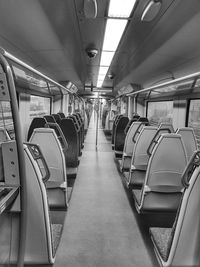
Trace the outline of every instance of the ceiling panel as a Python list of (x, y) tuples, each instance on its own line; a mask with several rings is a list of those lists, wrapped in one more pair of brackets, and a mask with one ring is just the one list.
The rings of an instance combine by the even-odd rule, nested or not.
[[(199, 16), (200, 8), (200, 2), (197, 0), (186, 1), (188, 0), (182, 0), (178, 1), (171, 1), (172, 5), (167, 9), (152, 28), (150, 32), (147, 33), (145, 38), (134, 52), (132, 52), (127, 56), (116, 58), (115, 65), (115, 72), (117, 73), (115, 83), (116, 88), (119, 88), (129, 83), (134, 83), (138, 82), (142, 84), (149, 79), (149, 72), (151, 76), (154, 69), (154, 76), (162, 71), (170, 70), (170, 68), (177, 60), (177, 58), (184, 58), (192, 53), (191, 51), (196, 47), (195, 42), (190, 41), (190, 45), (187, 45), (189, 36), (194, 36), (199, 35), (197, 28), (198, 22), (193, 23), (197, 26), (188, 27), (187, 25), (194, 17)], [(172, 51), (171, 61), (167, 55), (168, 51)], [(137, 36), (133, 34), (133, 42)], [(131, 46), (129, 42), (124, 44), (124, 46), (129, 45)], [(128, 32), (133, 28), (129, 27)], [(159, 69), (154, 67), (159, 65)], [(176, 52), (172, 53), (175, 48)], [(148, 65), (150, 61), (152, 65)], [(165, 55), (167, 56), (160, 56), (158, 55)]]
[[(107, 12), (109, 0), (98, 0), (98, 13), (96, 19), (85, 19), (83, 11), (83, 0), (14, 0), (1, 1), (0, 16), (0, 45), (8, 51), (44, 73), (59, 81), (64, 81), (69, 80), (77, 85), (79, 90), (83, 90), (85, 84), (94, 86), (96, 85), (100, 59), (100, 54), (102, 46)], [(130, 83), (137, 83), (143, 85), (178, 68), (184, 64), (188, 65), (192, 58), (199, 57), (200, 37), (200, 0), (162, 0), (162, 8), (158, 16), (150, 23), (142, 23), (140, 20), (142, 12), (148, 0), (139, 0), (129, 22), (128, 28), (125, 32), (109, 70), (115, 75), (113, 80), (106, 78), (104, 82), (104, 87), (110, 87), (115, 86), (115, 91)], [(99, 52), (95, 59), (89, 59), (85, 51), (88, 48), (96, 48)]]

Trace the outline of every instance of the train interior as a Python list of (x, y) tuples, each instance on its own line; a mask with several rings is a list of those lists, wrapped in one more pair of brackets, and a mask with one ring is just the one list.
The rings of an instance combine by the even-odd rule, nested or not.
[(0, 223), (0, 266), (87, 267), (200, 267), (200, 149), (200, 43), (200, 0), (59, 0), (55, 1), (43, 0), (1, 0), (0, 5)]

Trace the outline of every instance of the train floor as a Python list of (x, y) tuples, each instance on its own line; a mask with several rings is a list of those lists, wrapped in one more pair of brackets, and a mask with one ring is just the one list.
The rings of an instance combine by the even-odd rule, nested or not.
[(144, 267), (159, 266), (155, 257), (153, 251), (145, 221), (139, 218), (125, 189), (120, 174), (117, 169), (113, 151), (111, 149), (111, 143), (106, 137), (102, 129), (98, 128), (98, 143), (97, 150), (95, 145), (96, 137), (96, 121), (93, 113), (85, 140), (83, 152), (68, 211), (65, 219), (63, 232), (56, 256), (54, 267), (138, 267)]

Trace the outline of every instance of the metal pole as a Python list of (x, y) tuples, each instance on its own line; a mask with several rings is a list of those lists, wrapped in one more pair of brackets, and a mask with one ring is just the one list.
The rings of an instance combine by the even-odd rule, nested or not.
[(1, 47), (0, 48), (0, 53), (4, 55), (5, 57), (9, 59), (29, 70), (43, 78), (49, 82), (52, 83), (65, 91), (69, 92), (71, 94), (75, 94), (67, 88), (57, 82), (53, 80), (47, 76), (43, 74), (34, 68), (20, 60), (11, 54), (6, 51)]
[(99, 113), (99, 91), (98, 94), (98, 98), (97, 99), (98, 103), (97, 112), (97, 116), (96, 129), (96, 148), (97, 150), (98, 138), (98, 127)]
[(12, 110), (13, 121), (14, 125), (16, 141), (18, 157), (19, 166), (20, 190), (20, 202), (21, 210), (20, 215), (19, 238), (18, 256), (17, 263), (17, 267), (23, 267), (24, 265), (24, 260), (26, 241), (26, 236), (27, 214), (27, 194), (26, 190), (27, 186), (26, 178), (25, 161), (23, 144), (21, 128), (21, 124), (20, 120), (19, 115), (17, 100), (15, 85), (13, 75), (10, 66), (5, 58), (1, 53), (1, 50), (0, 53), (0, 62), (2, 65), (5, 73), (6, 73), (8, 84), (10, 97), (10, 101)]

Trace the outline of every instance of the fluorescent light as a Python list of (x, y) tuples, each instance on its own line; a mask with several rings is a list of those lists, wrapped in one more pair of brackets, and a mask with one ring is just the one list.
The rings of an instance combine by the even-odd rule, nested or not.
[(101, 50), (108, 51), (116, 51), (117, 48), (123, 34), (125, 28), (127, 24), (127, 20), (125, 19), (108, 19), (106, 24), (106, 28), (104, 38), (103, 49)]
[(99, 80), (98, 80), (97, 84), (97, 88), (102, 87), (103, 81)]
[[(111, 63), (125, 29), (128, 22), (127, 18), (129, 18), (132, 11), (136, 2), (136, 0), (110, 0), (109, 8), (108, 13), (108, 17), (111, 17), (107, 19), (105, 32), (104, 37), (103, 46), (101, 56), (99, 72), (98, 76), (97, 87), (101, 87), (102, 85)], [(119, 17), (120, 19), (112, 19), (112, 17), (115, 17), (115, 18)]]
[(112, 52), (102, 51), (101, 55), (100, 66), (110, 66), (111, 63), (114, 55), (115, 53), (116, 52)]
[(108, 12), (108, 16), (111, 17), (121, 17), (126, 18), (130, 17), (130, 15), (136, 2), (136, 0), (110, 0), (110, 3)]
[(100, 66), (99, 71), (99, 75), (100, 75), (104, 76), (103, 75), (105, 76), (109, 68), (109, 66), (104, 67), (106, 66)]

